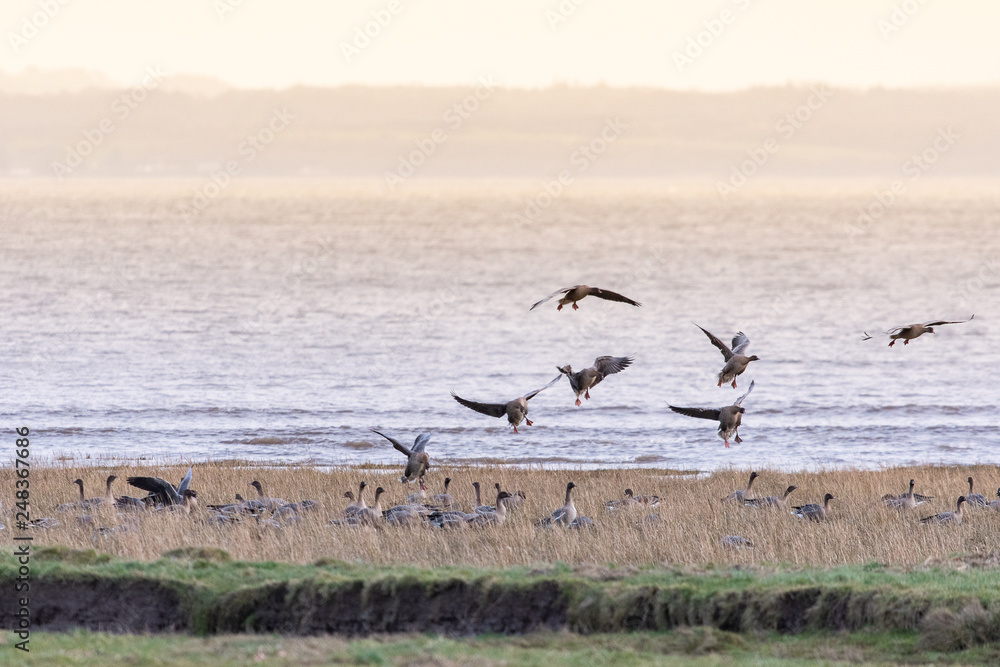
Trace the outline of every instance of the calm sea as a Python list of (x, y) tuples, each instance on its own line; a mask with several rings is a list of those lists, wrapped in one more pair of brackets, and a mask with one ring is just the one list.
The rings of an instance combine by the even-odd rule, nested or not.
[[(423, 431), (432, 433), (431, 456), (439, 462), (497, 461), (578, 467), (648, 466), (705, 470), (728, 466), (771, 466), (794, 469), (905, 464), (1000, 462), (1000, 325), (1000, 210), (996, 190), (972, 186), (916, 184), (886, 208), (873, 195), (889, 184), (775, 184), (721, 201), (713, 190), (676, 184), (574, 184), (552, 201), (539, 183), (406, 186), (392, 196), (376, 186), (294, 181), (249, 181), (234, 185), (193, 217), (180, 215), (201, 183), (118, 181), (49, 186), (8, 180), (1, 191), (0, 297), (3, 304), (0, 412), (7, 427), (30, 426), (36, 456), (200, 461), (230, 459), (327, 464), (402, 461), (372, 427), (409, 442)], [(506, 401), (546, 384), (565, 363), (581, 369), (600, 355), (635, 355), (634, 366), (605, 380), (579, 408), (565, 380), (530, 401), (532, 425), (515, 435), (502, 420), (479, 415), (455, 403), (449, 392), (480, 401)], [(744, 404), (743, 444), (725, 450), (713, 423), (672, 414), (666, 405), (721, 407), (741, 395), (752, 378), (757, 387)], [(692, 322), (727, 340), (742, 329), (759, 357), (735, 389), (715, 386), (724, 359)], [(586, 298), (577, 311), (528, 306), (556, 289), (580, 283), (617, 290), (643, 303), (642, 308)], [(931, 319), (964, 319), (975, 313), (975, 320), (889, 349), (885, 337), (863, 342), (860, 334)]]

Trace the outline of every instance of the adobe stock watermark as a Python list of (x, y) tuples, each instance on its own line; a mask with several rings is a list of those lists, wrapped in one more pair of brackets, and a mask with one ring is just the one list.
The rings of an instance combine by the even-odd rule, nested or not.
[(189, 202), (181, 206), (180, 214), (187, 224), (206, 210), (229, 186), (234, 178), (242, 173), (243, 168), (254, 161), (291, 123), (295, 116), (284, 107), (280, 109), (275, 107), (269, 119), (255, 133), (248, 135), (236, 148), (237, 157), (226, 161), (220, 169), (214, 171), (206, 182), (199, 186)]
[(743, 187), (768, 161), (770, 157), (778, 152), (781, 146), (779, 138), (788, 141), (813, 118), (814, 113), (823, 108), (833, 94), (832, 90), (821, 84), (809, 88), (810, 94), (805, 102), (783, 116), (773, 125), (777, 135), (769, 137), (758, 147), (747, 149), (748, 158), (732, 168), (728, 181), (716, 181), (717, 192), (723, 201)]
[(371, 12), (371, 18), (362, 25), (357, 26), (354, 31), (353, 38), (349, 41), (342, 41), (339, 46), (342, 54), (348, 64), (372, 44), (392, 22), (402, 9), (402, 4), (400, 0), (389, 0), (384, 8), (378, 9)]
[(974, 272), (974, 276), (961, 281), (949, 296), (949, 300), (957, 303), (961, 306), (974, 306), (981, 293), (986, 289), (988, 282), (1000, 282), (1000, 256), (993, 254), (982, 259)]
[(916, 15), (922, 7), (926, 4), (927, 0), (904, 0), (903, 2), (894, 4), (888, 17), (877, 21), (876, 25), (882, 36), (883, 42), (888, 42), (891, 36), (908, 24), (912, 17)]
[(390, 190), (395, 191), (396, 187), (415, 174), (448, 138), (448, 132), (457, 130), (480, 108), (481, 104), (490, 98), (496, 90), (497, 85), (492, 76), (479, 77), (479, 84), (473, 92), (454, 104), (443, 114), (442, 119), (449, 131), (438, 126), (425, 137), (414, 142), (416, 148), (405, 155), (399, 155), (395, 171), (384, 171), (384, 179)]
[(579, 146), (571, 154), (569, 158), (570, 165), (575, 168), (575, 172), (569, 169), (561, 170), (554, 179), (543, 182), (542, 187), (527, 203), (522, 213), (511, 213), (511, 219), (516, 229), (521, 230), (530, 225), (571, 185), (575, 182), (576, 175), (586, 172), (593, 163), (606, 152), (610, 145), (617, 141), (629, 126), (617, 116), (613, 119), (607, 117), (601, 131), (588, 142)]
[(225, 20), (227, 15), (235, 11), (244, 4), (245, 0), (212, 0), (213, 8), (220, 21)]
[(683, 74), (685, 69), (693, 65), (725, 33), (729, 26), (733, 25), (742, 13), (750, 7), (752, 0), (731, 0), (731, 4), (735, 5), (738, 11), (734, 11), (728, 7), (722, 9), (716, 17), (704, 20), (702, 24), (703, 28), (693, 35), (689, 36), (683, 49), (672, 51), (673, 61), (679, 72)]
[(578, 8), (584, 4), (588, 0), (561, 0), (556, 6), (545, 11), (545, 17), (549, 24), (551, 30), (554, 31), (562, 24), (569, 20), (576, 12)]
[(114, 133), (121, 123), (125, 122), (132, 114), (147, 98), (150, 92), (158, 88), (168, 75), (159, 65), (147, 67), (140, 83), (123, 93), (112, 102), (109, 115), (102, 118), (96, 125), (83, 131), (83, 139), (66, 147), (66, 156), (63, 162), (53, 161), (51, 165), (54, 175), (61, 179), (71, 174), (84, 163), (86, 157), (92, 154), (104, 142), (107, 137)]
[(59, 14), (63, 7), (68, 4), (70, 0), (38, 0), (36, 4), (39, 9), (31, 14), (22, 18), (17, 31), (8, 31), (8, 41), (12, 50), (16, 54), (41, 32), (44, 27)]
[(950, 125), (945, 128), (939, 128), (930, 145), (919, 153), (910, 156), (901, 166), (901, 172), (905, 179), (894, 179), (885, 190), (876, 190), (867, 206), (859, 210), (855, 224), (844, 224), (844, 230), (852, 244), (861, 235), (866, 233), (875, 222), (883, 218), (886, 213), (907, 190), (909, 184), (917, 181), (938, 162), (942, 155), (948, 152), (961, 137)]

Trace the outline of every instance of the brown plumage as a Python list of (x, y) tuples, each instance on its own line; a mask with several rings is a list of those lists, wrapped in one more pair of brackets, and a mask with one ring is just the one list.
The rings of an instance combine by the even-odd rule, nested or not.
[(640, 303), (622, 295), (605, 289), (583, 285), (576, 286), (560, 289), (532, 305), (529, 311), (557, 296), (563, 295), (559, 300), (557, 310), (561, 310), (563, 306), (571, 303), (574, 310), (578, 310), (577, 302), (588, 296), (592, 296), (606, 300), (626, 303), (633, 306), (640, 307)]

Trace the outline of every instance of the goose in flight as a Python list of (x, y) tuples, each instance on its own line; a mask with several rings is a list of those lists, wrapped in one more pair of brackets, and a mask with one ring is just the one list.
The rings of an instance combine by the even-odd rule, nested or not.
[[(888, 346), (892, 347), (898, 339), (904, 339), (904, 345), (908, 345), (910, 340), (917, 338), (925, 333), (935, 333), (934, 327), (952, 324), (966, 323), (974, 319), (974, 313), (969, 319), (961, 321), (947, 321), (941, 320), (931, 321), (920, 324), (914, 324), (903, 326), (895, 327), (883, 333), (889, 336), (891, 340)], [(864, 336), (861, 340), (868, 340), (875, 337), (864, 332)]]
[(127, 484), (149, 492), (155, 499), (157, 503), (165, 506), (176, 505), (185, 505), (186, 498), (185, 493), (188, 489), (192, 478), (193, 468), (189, 468), (188, 472), (176, 488), (170, 483), (160, 478), (150, 477), (127, 477)]
[(506, 416), (510, 425), (514, 427), (514, 433), (518, 433), (517, 427), (523, 420), (529, 427), (534, 423), (527, 418), (528, 412), (527, 401), (542, 391), (550, 387), (561, 379), (562, 375), (559, 375), (543, 387), (505, 403), (483, 403), (464, 399), (452, 392), (452, 397), (460, 404), (482, 414), (498, 418)]
[(395, 449), (407, 457), (407, 463), (400, 481), (404, 483), (408, 483), (423, 476), (430, 467), (429, 462), (429, 456), (424, 450), (430, 439), (430, 434), (424, 433), (417, 436), (412, 449), (403, 445), (398, 441), (372, 428), (373, 432), (388, 440)]
[(740, 405), (754, 389), (754, 381), (752, 381), (746, 393), (741, 396), (731, 405), (716, 409), (704, 408), (691, 408), (668, 406), (675, 412), (690, 417), (714, 420), (719, 422), (718, 436), (724, 440), (726, 449), (730, 447), (729, 441), (735, 434), (735, 442), (741, 444), (742, 440), (738, 434), (738, 429), (741, 424), (742, 416), (745, 412), (745, 408)]
[(532, 305), (529, 311), (557, 296), (562, 295), (556, 310), (561, 310), (563, 306), (571, 303), (574, 310), (578, 310), (577, 302), (588, 296), (594, 296), (606, 300), (626, 303), (638, 307), (642, 304), (622, 295), (605, 289), (583, 285), (576, 286), (560, 289)]
[(732, 340), (731, 348), (726, 346), (724, 342), (705, 329), (696, 324), (716, 347), (720, 350), (726, 362), (718, 377), (718, 386), (721, 387), (723, 383), (731, 382), (733, 388), (737, 388), (736, 378), (745, 371), (750, 362), (760, 360), (756, 355), (749, 356), (743, 355), (750, 343), (749, 338), (740, 330)]
[(570, 365), (556, 368), (559, 372), (567, 376), (572, 389), (576, 395), (575, 406), (581, 406), (580, 394), (584, 394), (584, 398), (590, 400), (589, 389), (597, 385), (608, 375), (620, 372), (633, 363), (633, 357), (622, 357), (600, 356), (595, 361), (592, 367), (573, 372)]

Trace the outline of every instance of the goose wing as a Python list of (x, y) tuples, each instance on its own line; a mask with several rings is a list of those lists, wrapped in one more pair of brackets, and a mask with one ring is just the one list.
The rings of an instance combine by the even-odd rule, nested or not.
[(623, 357), (601, 356), (596, 359), (592, 367), (604, 376), (620, 372), (629, 366), (634, 361), (634, 357)]
[(556, 291), (544, 298), (538, 301), (532, 305), (529, 309), (529, 311), (559, 295), (567, 293), (572, 290), (577, 286), (572, 287), (564, 288)]
[(675, 412), (690, 417), (714, 420), (715, 421), (719, 421), (721, 414), (721, 410), (717, 409), (678, 407), (670, 405), (670, 409)]
[[(524, 395), (523, 397), (526, 401), (529, 400), (542, 391), (550, 387), (556, 383), (563, 377), (561, 373), (558, 375), (551, 381), (541, 388)], [(507, 408), (504, 405), (504, 414)]]
[(506, 415), (506, 403), (481, 403), (462, 398), (452, 392), (452, 397), (462, 405), (482, 414), (498, 418)]
[(927, 322), (922, 325), (926, 327), (931, 326), (940, 326), (950, 324), (966, 323), (974, 319), (974, 313), (969, 319), (960, 321), (948, 321), (940, 320)]
[(735, 355), (743, 355), (750, 343), (750, 339), (740, 330), (732, 340), (732, 353)]
[(591, 287), (588, 294), (602, 299), (613, 301), (626, 303), (638, 307), (642, 304), (622, 295), (612, 291), (595, 287)]
[(754, 381), (752, 381), (748, 388), (745, 394), (744, 394), (737, 399), (733, 405), (740, 406), (744, 399), (746, 399), (752, 391), (754, 387)]
[(413, 446), (412, 451), (416, 453), (421, 453), (425, 451), (425, 446), (429, 443), (430, 439), (430, 435), (427, 433), (423, 433), (418, 435)]
[(183, 498), (184, 493), (189, 487), (191, 480), (192, 480), (193, 468), (189, 468), (189, 469), (177, 488), (177, 492), (180, 497)]
[(411, 450), (396, 440), (374, 429), (370, 429), (375, 433), (381, 436), (386, 439), (392, 444), (395, 449), (403, 454), (408, 457), (411, 455)]
[(712, 343), (715, 346), (720, 350), (726, 361), (732, 358), (733, 354), (729, 347), (727, 347), (725, 343), (717, 337), (699, 325), (695, 324), (700, 330), (702, 330)]
[(183, 499), (177, 492), (173, 485), (163, 479), (152, 477), (128, 477), (127, 484), (148, 492), (156, 496), (159, 502), (165, 505), (178, 504), (183, 504)]

